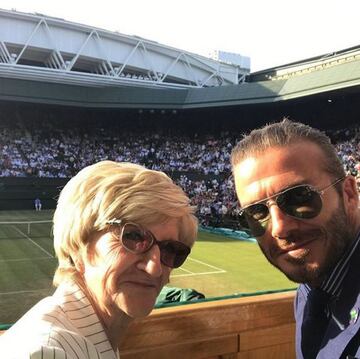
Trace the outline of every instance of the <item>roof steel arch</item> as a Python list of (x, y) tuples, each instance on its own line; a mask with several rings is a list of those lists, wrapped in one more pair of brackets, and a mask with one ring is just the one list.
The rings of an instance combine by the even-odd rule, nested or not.
[(121, 34), (66, 21), (62, 19), (47, 16), (40, 14), (31, 14), (0, 9), (0, 76), (35, 80), (40, 77), (42, 81), (78, 84), (89, 86), (103, 86), (130, 85), (150, 87), (181, 88), (197, 88), (239, 84), (244, 80), (245, 76), (249, 71), (238, 66), (217, 61), (138, 37)]

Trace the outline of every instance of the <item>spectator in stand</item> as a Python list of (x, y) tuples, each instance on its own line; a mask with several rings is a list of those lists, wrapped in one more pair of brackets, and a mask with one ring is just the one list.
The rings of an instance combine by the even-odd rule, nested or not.
[(168, 282), (171, 270), (182, 265), (188, 255), (197, 235), (197, 222), (187, 196), (168, 176), (161, 172), (150, 170), (135, 164), (103, 161), (82, 170), (66, 184), (60, 195), (54, 217), (54, 244), (59, 263), (53, 282), (58, 287), (54, 295), (41, 301), (27, 313), (0, 338), (0, 357), (9, 359), (28, 358), (56, 359), (61, 358), (82, 358), (87, 359), (118, 358), (118, 347), (131, 320), (149, 315), (162, 288)]

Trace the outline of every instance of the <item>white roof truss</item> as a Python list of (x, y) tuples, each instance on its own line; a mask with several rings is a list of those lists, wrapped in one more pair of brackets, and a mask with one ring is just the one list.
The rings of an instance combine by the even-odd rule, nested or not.
[(238, 66), (220, 62), (198, 55), (163, 45), (149, 40), (94, 28), (38, 14), (28, 14), (0, 9), (0, 76), (15, 76), (21, 78), (34, 79), (39, 78), (39, 71), (42, 71), (42, 81), (45, 77), (50, 81), (59, 81), (98, 86), (110, 85), (114, 86), (123, 84), (134, 85), (182, 88), (191, 87), (204, 87), (237, 84), (243, 82), (248, 71), (243, 69)]

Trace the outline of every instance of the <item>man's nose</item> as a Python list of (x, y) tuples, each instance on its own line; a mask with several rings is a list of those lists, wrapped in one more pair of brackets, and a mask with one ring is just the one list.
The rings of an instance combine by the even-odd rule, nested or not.
[(291, 231), (298, 228), (298, 221), (294, 218), (287, 215), (274, 203), (267, 204), (269, 207), (271, 227), (270, 229), (272, 237), (277, 238), (286, 238)]

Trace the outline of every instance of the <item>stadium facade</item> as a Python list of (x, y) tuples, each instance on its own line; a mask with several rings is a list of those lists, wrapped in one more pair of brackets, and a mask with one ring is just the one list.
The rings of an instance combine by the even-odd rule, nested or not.
[(0, 10), (0, 100), (93, 108), (162, 109), (176, 109), (180, 110), (216, 107), (232, 107), (282, 102), (322, 94), (326, 97), (331, 97), (335, 91), (346, 95), (358, 92), (360, 81), (360, 46), (250, 74), (246, 66), (218, 61), (141, 38), (95, 28), (39, 14), (28, 14), (14, 11)]
[[(360, 64), (360, 46), (350, 48), (304, 60), (253, 73), (246, 66), (246, 61), (233, 64), (208, 58), (141, 38), (95, 28), (39, 14), (28, 14), (15, 11), (0, 10), (0, 119), (22, 118), (26, 121), (55, 121), (60, 126), (67, 121), (75, 126), (99, 120), (120, 121), (126, 128), (139, 127), (146, 129), (157, 128), (178, 129), (192, 133), (244, 132), (258, 125), (287, 117), (324, 129), (342, 127), (359, 122)], [(47, 187), (47, 183), (34, 182), (31, 186), (37, 190)], [(4, 204), (8, 203), (10, 194), (0, 187)], [(11, 181), (24, 186), (27, 178)], [(50, 198), (54, 197), (49, 188)]]

